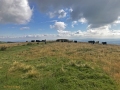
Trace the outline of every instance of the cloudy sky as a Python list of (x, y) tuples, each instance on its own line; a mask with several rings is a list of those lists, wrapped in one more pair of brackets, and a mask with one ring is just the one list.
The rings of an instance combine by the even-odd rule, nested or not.
[(44, 39), (55, 39), (59, 38), (78, 39), (88, 38), (109, 39), (120, 39), (120, 0), (0, 0), (0, 41), (5, 40), (19, 40)]

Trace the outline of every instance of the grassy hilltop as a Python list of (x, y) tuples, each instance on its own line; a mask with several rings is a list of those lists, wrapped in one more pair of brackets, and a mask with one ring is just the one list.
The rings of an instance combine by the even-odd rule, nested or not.
[(66, 42), (62, 43), (58, 42), (43, 44), (45, 43), (31, 43), (27, 42), (29, 43), (24, 43), (0, 44), (0, 90), (120, 90), (120, 46), (114, 45), (108, 45), (94, 44), (94, 45), (86, 43), (68, 43)]

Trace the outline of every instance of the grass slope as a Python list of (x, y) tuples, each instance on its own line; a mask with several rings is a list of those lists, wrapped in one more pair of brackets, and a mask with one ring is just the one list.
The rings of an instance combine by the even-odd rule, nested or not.
[(120, 86), (120, 70), (119, 72), (120, 64), (120, 57), (119, 59), (120, 51), (120, 46), (108, 45), (93, 45), (85, 43), (48, 43), (46, 44), (42, 43), (38, 44), (34, 43), (19, 43), (15, 44), (0, 44), (0, 48), (5, 47), (7, 48), (4, 50), (0, 50), (0, 90), (118, 90), (120, 89), (119, 84)]

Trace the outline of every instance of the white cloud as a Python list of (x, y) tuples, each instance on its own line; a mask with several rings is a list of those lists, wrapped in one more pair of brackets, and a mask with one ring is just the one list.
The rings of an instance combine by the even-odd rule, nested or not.
[(20, 28), (20, 30), (29, 30), (31, 28), (29, 27), (24, 27)]
[(62, 9), (58, 11), (59, 16), (58, 17), (58, 18), (62, 18), (66, 17), (66, 15), (67, 13)]
[(72, 26), (73, 29), (75, 25), (78, 25), (78, 21), (79, 22), (83, 24), (88, 22), (87, 21), (85, 18), (82, 18), (77, 21), (73, 21), (71, 26)]
[(90, 38), (95, 39), (120, 39), (120, 30), (110, 30), (108, 26), (104, 26), (106, 27), (95, 28), (93, 29), (89, 29), (86, 31), (79, 30), (75, 31), (60, 30), (56, 30), (58, 31), (58, 34), (34, 34), (22, 36), (0, 36), (0, 40), (3, 41), (1, 40), (6, 41), (12, 40), (19, 41), (17, 40), (22, 40), (26, 41), (24, 40), (29, 40), (29, 41), (34, 39), (34, 40), (38, 39), (40, 40), (45, 39), (50, 40), (54, 40), (58, 38), (62, 38), (75, 39), (82, 39), (87, 38), (92, 39)]
[(74, 10), (71, 8), (68, 10), (71, 12)]
[(64, 31), (66, 30), (62, 31), (64, 30), (58, 30), (59, 35), (64, 36), (71, 36), (71, 32), (69, 31)]
[(118, 17), (118, 19), (113, 22), (113, 25), (116, 26), (120, 24), (120, 17)]
[(50, 28), (53, 29), (60, 30), (64, 30), (65, 29), (67, 25), (63, 22), (55, 22), (54, 25), (50, 25)]
[(72, 23), (72, 27), (73, 29), (75, 24), (76, 26), (78, 22), (77, 21), (73, 21)]
[(54, 18), (56, 16), (56, 12), (49, 12), (49, 16), (50, 18)]
[(120, 24), (120, 20), (117, 20), (113, 23), (116, 24)]
[(57, 16), (59, 18), (65, 18), (67, 14), (67, 12), (66, 12), (62, 9), (57, 11), (51, 12), (48, 13), (51, 19), (52, 18), (53, 18)]
[(117, 20), (120, 15), (120, 0), (68, 0), (70, 1), (66, 0), (32, 0), (33, 2), (37, 2), (37, 3), (39, 7), (41, 12), (48, 12), (50, 10), (57, 11), (62, 8), (72, 8), (71, 11), (70, 16), (72, 20), (73, 21), (77, 21), (82, 18), (84, 17), (87, 21), (87, 22), (90, 26), (90, 28), (96, 28), (110, 24)]
[(30, 21), (32, 14), (32, 10), (29, 5), (28, 0), (8, 0), (10, 1), (6, 0), (0, 0), (0, 23), (13, 23), (17, 24), (15, 23), (20, 24), (24, 24)]
[(85, 18), (84, 18), (80, 18), (82, 19), (77, 20), (83, 24), (88, 22), (87, 21)]
[(100, 39), (105, 38), (110, 39), (115, 38), (113, 39), (118, 38), (120, 38), (120, 30), (110, 30), (110, 26), (108, 25), (109, 26), (98, 27), (100, 28), (89, 29), (85, 31), (78, 30), (76, 31), (69, 31), (63, 30), (65, 31), (59, 31), (58, 29), (58, 32), (60, 36), (64, 36), (74, 38), (96, 38)]

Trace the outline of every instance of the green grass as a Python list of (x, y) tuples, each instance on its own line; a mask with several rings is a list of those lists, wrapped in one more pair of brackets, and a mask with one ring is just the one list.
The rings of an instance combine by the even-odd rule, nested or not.
[[(83, 52), (91, 52), (91, 56), (95, 50), (95, 49), (85, 47), (85, 48), (73, 50), (69, 50), (70, 46), (67, 45), (67, 48), (65, 47), (64, 48), (61, 45), (57, 44), (57, 46), (53, 47), (54, 43), (47, 43), (46, 45), (42, 43), (43, 44), (30, 44), (20, 45), (9, 47), (4, 51), (0, 51), (0, 90), (119, 90), (117, 85), (113, 77), (110, 76), (107, 72), (103, 70), (103, 68), (96, 64), (92, 61), (86, 60), (83, 58), (77, 57), (71, 58), (73, 57), (72, 55), (77, 51), (78, 53)], [(64, 51), (65, 48), (68, 51)], [(59, 49), (62, 47), (63, 49)]]

